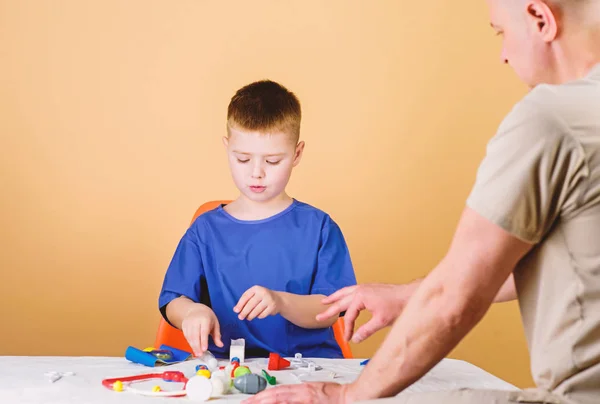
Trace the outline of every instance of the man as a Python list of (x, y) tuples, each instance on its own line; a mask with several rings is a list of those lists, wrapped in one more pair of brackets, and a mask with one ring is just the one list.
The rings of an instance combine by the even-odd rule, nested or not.
[(515, 392), (472, 390), (405, 395), (388, 400), (401, 403), (567, 403), (588, 404), (600, 402), (600, 0), (488, 0), (493, 28), (503, 39), (502, 58), (532, 90), (508, 115), (491, 141), (447, 254), (425, 279), (409, 285), (361, 285), (340, 290), (323, 301), (333, 306), (317, 317), (322, 319), (346, 310), (346, 327), (350, 338), (357, 314), (364, 309), (372, 311), (373, 319), (353, 333), (353, 342), (362, 341), (377, 330), (394, 323), (390, 333), (355, 383), (343, 386), (332, 383), (306, 384), (269, 389), (251, 399), (247, 403), (346, 403), (382, 397), (392, 397), (416, 381), (447, 355), (482, 318), (492, 302), (518, 298), (529, 346), (536, 389)]

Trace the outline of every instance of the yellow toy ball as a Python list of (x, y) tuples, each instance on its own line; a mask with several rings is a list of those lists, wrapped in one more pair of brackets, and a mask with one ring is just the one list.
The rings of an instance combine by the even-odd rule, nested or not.
[(211, 372), (209, 370), (205, 369), (199, 369), (196, 373), (196, 375), (201, 376), (203, 376), (210, 379), (211, 375)]
[(152, 392), (159, 392), (161, 391), (161, 387), (157, 385), (152, 388)]
[(119, 381), (114, 382), (112, 388), (113, 386), (113, 390), (117, 392), (122, 392), (123, 390), (123, 386), (122, 382), (118, 380)]

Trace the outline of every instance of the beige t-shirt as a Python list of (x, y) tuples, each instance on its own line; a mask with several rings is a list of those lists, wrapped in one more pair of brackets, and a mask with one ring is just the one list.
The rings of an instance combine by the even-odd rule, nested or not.
[(507, 116), (488, 145), (486, 156), (479, 169), (474, 187), (467, 201), (468, 206), (520, 239), (536, 245), (518, 265), (514, 272), (521, 312), (530, 352), (533, 377), (538, 387), (564, 395), (579, 403), (600, 403), (600, 65), (597, 65), (585, 78), (562, 85), (541, 85), (532, 90)]

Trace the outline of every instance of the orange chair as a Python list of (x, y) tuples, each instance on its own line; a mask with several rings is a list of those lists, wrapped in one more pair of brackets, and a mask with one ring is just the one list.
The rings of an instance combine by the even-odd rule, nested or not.
[[(171, 326), (161, 317), (154, 345), (157, 348), (163, 344), (192, 353), (192, 350), (184, 336), (182, 331)], [(345, 325), (344, 320), (341, 316), (332, 326), (335, 338), (341, 349), (344, 358), (349, 359), (353, 357), (349, 344), (344, 338)], [(191, 221), (192, 224), (197, 217), (206, 212), (216, 208), (222, 204), (227, 204), (232, 201), (224, 200), (205, 202), (196, 211)]]

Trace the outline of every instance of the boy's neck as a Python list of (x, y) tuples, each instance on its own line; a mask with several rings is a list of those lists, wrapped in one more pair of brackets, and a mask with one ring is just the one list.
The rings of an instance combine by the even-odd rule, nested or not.
[(241, 195), (235, 200), (229, 204), (224, 208), (230, 215), (240, 220), (260, 220), (268, 218), (277, 214), (285, 210), (293, 203), (293, 199), (284, 192), (278, 196), (268, 201), (262, 202), (253, 201)]

